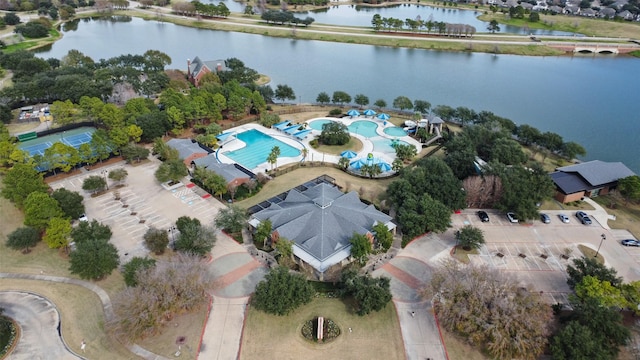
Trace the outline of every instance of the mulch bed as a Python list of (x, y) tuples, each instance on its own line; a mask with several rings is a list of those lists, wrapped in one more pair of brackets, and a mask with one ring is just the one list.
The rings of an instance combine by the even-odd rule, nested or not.
[[(43, 179), (47, 184), (58, 181), (81, 174), (83, 172), (79, 169), (75, 169), (65, 173), (60, 173), (53, 175), (47, 176)], [(114, 164), (123, 161), (123, 159), (120, 155), (101, 162), (99, 162), (90, 166), (84, 168), (90, 171), (98, 169), (102, 167)]]

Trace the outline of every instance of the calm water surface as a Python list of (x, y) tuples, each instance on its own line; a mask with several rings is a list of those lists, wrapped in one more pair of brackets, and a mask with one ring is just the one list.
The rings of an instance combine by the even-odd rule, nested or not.
[(622, 161), (635, 172), (640, 173), (640, 103), (637, 98), (640, 93), (640, 59), (619, 57), (532, 57), (501, 55), (457, 53), (263, 37), (258, 35), (196, 29), (134, 18), (131, 22), (120, 23), (87, 20), (79, 23), (76, 30), (63, 32), (65, 37), (39, 56), (60, 58), (73, 48), (96, 60), (126, 54), (140, 54), (149, 49), (164, 51), (173, 59), (172, 68), (186, 69), (187, 59), (197, 56), (205, 60), (239, 58), (248, 66), (272, 78), (271, 87), (285, 83), (294, 89), (298, 102), (314, 102), (319, 92), (345, 91), (353, 96), (359, 93), (367, 95), (372, 103), (377, 99), (384, 99), (390, 107), (394, 98), (400, 95), (428, 101), (434, 105), (465, 106), (478, 110), (490, 110), (519, 124), (527, 123), (541, 130), (559, 133), (567, 140), (580, 142), (588, 151), (587, 159), (600, 159), (606, 161)]

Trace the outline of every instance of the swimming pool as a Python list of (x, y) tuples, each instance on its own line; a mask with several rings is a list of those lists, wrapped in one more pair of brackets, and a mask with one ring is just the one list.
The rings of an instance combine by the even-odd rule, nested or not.
[(407, 136), (407, 133), (403, 128), (399, 127), (388, 127), (383, 130), (385, 134), (392, 136), (402, 137), (403, 136)]
[(321, 120), (316, 120), (309, 122), (309, 126), (313, 129), (315, 130), (322, 131), (322, 127), (323, 125), (328, 123), (333, 122), (333, 120), (325, 119), (319, 119)]
[(363, 136), (367, 138), (370, 138), (379, 136), (376, 131), (378, 125), (374, 122), (361, 120), (351, 123), (348, 127), (349, 131), (352, 133)]
[(237, 134), (237, 138), (246, 144), (244, 148), (221, 153), (230, 158), (248, 169), (254, 169), (259, 165), (266, 162), (271, 151), (274, 146), (280, 147), (280, 157), (294, 157), (302, 154), (299, 150), (256, 129), (252, 129), (247, 131)]
[(394, 143), (405, 145), (411, 145), (404, 141), (399, 140), (395, 140), (383, 138), (378, 138), (380, 139), (375, 139), (371, 140), (374, 146), (373, 150), (379, 152), (391, 154), (395, 154), (395, 150), (392, 145)]

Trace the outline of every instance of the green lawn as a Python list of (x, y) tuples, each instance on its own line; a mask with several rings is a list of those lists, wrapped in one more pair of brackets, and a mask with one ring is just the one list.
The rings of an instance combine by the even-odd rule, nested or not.
[[(310, 303), (285, 316), (270, 315), (252, 308), (248, 310), (241, 347), (240, 360), (294, 359), (317, 360), (336, 359), (406, 359), (399, 323), (394, 305), (390, 303), (380, 312), (361, 317), (350, 311), (345, 303), (341, 299), (317, 298)], [(304, 322), (318, 316), (329, 318), (338, 324), (342, 332), (336, 340), (326, 344), (313, 343), (303, 338), (300, 331)]]

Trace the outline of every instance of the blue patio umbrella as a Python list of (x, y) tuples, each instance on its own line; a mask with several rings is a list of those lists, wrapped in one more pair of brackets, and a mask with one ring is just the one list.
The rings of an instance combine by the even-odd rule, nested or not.
[(392, 169), (391, 165), (384, 161), (379, 161), (377, 164), (382, 172), (387, 172), (391, 170)]
[(340, 153), (340, 156), (343, 157), (350, 159), (355, 158), (357, 155), (358, 154), (350, 150), (347, 150)]
[(360, 114), (360, 112), (354, 109), (352, 109), (347, 112), (348, 117), (349, 116), (359, 116)]
[(376, 112), (374, 110), (370, 109), (367, 109), (362, 113), (366, 116), (371, 116), (376, 115)]
[(368, 161), (365, 159), (356, 159), (358, 160), (352, 161), (349, 166), (355, 169), (358, 170), (363, 166), (368, 164)]
[(387, 114), (385, 113), (382, 113), (378, 114), (377, 118), (381, 120), (387, 120), (391, 117)]

